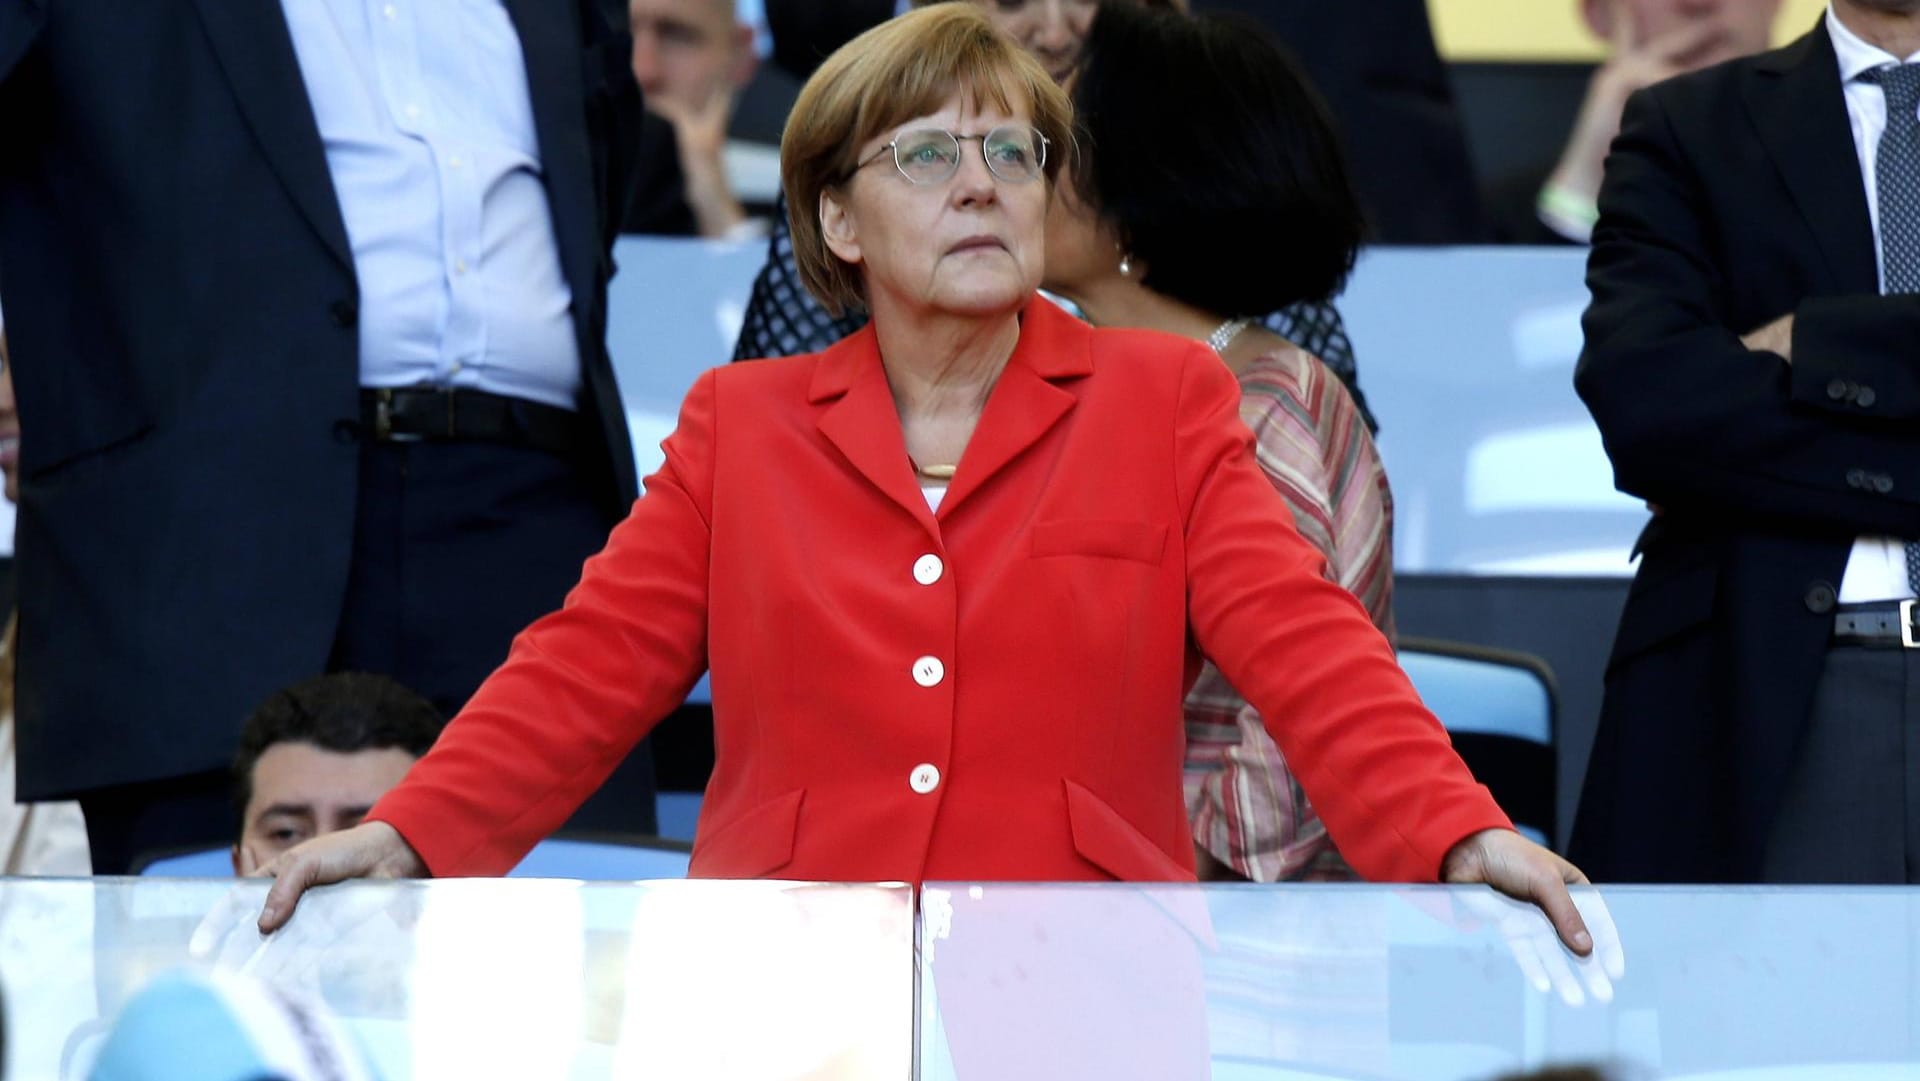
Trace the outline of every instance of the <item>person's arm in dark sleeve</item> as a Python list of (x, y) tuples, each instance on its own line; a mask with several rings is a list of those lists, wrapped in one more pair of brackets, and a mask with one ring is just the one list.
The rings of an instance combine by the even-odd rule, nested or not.
[[(1712, 251), (1709, 194), (1677, 137), (1656, 88), (1631, 98), (1609, 162), (1588, 270), (1591, 303), (1582, 322), (1587, 342), (1574, 379), (1604, 438), (1619, 488), (1667, 509), (1744, 514), (1867, 533), (1920, 536), (1920, 427), (1897, 423), (1920, 415), (1920, 297), (1853, 296), (1806, 299), (1792, 315), (1790, 357), (1743, 342), (1764, 328), (1732, 326), (1725, 273), (1782, 274), (1778, 266), (1720, 267)], [(1742, 222), (1740, 228), (1792, 227), (1766, 222)]]

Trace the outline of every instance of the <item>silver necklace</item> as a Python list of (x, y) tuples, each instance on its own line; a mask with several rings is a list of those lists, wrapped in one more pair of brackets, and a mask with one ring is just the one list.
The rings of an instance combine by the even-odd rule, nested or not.
[(1227, 320), (1214, 329), (1206, 338), (1206, 344), (1217, 354), (1222, 354), (1231, 344), (1253, 321), (1248, 318), (1236, 318)]

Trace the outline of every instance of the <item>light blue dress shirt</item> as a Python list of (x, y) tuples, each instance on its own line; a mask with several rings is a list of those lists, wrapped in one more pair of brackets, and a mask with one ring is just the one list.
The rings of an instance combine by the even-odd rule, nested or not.
[(281, 0), (352, 249), (359, 290), (360, 383), (365, 387), (439, 386), (476, 389), (576, 409), (582, 370), (566, 283), (541, 175), (541, 161), (520, 42), (501, 0)]

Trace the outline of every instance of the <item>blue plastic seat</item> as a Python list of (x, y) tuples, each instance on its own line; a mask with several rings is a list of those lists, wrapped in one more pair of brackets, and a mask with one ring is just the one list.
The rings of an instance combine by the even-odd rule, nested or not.
[(1458, 753), (1523, 832), (1545, 845), (1555, 834), (1556, 771), (1555, 732), (1557, 694), (1551, 670), (1538, 656), (1444, 640), (1404, 638), (1399, 645), (1399, 660), (1425, 703), (1448, 729)]
[[(684, 843), (634, 843), (556, 838), (540, 842), (506, 877), (564, 878), (594, 881), (630, 881), (686, 878), (690, 856)], [(141, 876), (219, 878), (233, 875), (228, 848), (215, 848), (165, 857), (148, 862), (140, 871)]]

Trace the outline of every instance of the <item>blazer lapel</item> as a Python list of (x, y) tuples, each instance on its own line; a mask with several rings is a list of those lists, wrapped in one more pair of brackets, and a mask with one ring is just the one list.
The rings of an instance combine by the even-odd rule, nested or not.
[[(1026, 308), (1018, 346), (993, 389), (937, 514), (942, 519), (1048, 433), (1071, 411), (1078, 398), (1054, 382), (1091, 373), (1089, 328), (1048, 301), (1036, 297)], [(832, 401), (817, 423), (821, 431), (868, 481), (910, 512), (937, 536), (937, 525), (912, 474), (895, 406), (871, 324), (823, 353), (808, 396), (815, 402)]]
[(874, 329), (869, 325), (823, 352), (816, 368), (808, 397), (816, 403), (828, 403), (816, 423), (820, 431), (867, 481), (919, 521), (930, 535), (938, 535), (932, 514), (912, 472), (897, 411), (878, 352)]
[(317, 127), (290, 34), (278, 0), (197, 0), (200, 15), (220, 64), (257, 143), (289, 195), (329, 250), (348, 270), (353, 268), (351, 251)]
[(1871, 224), (1834, 48), (1823, 21), (1814, 31), (1790, 45), (1760, 59), (1746, 84), (1746, 102), (1754, 125), (1817, 242), (1839, 293), (1877, 293), (1877, 268)]
[(506, 0), (506, 6), (521, 42), (546, 191), (562, 265), (573, 294), (576, 313), (587, 311), (595, 292), (595, 267), (599, 243), (585, 109), (581, 33), (575, 24), (576, 4), (551, 0)]
[(1026, 306), (1018, 345), (994, 388), (958, 466), (958, 470), (940, 506), (938, 517), (943, 519), (1057, 425), (1077, 403), (1077, 396), (1054, 381), (1091, 374), (1090, 328), (1045, 299), (1037, 297)]

